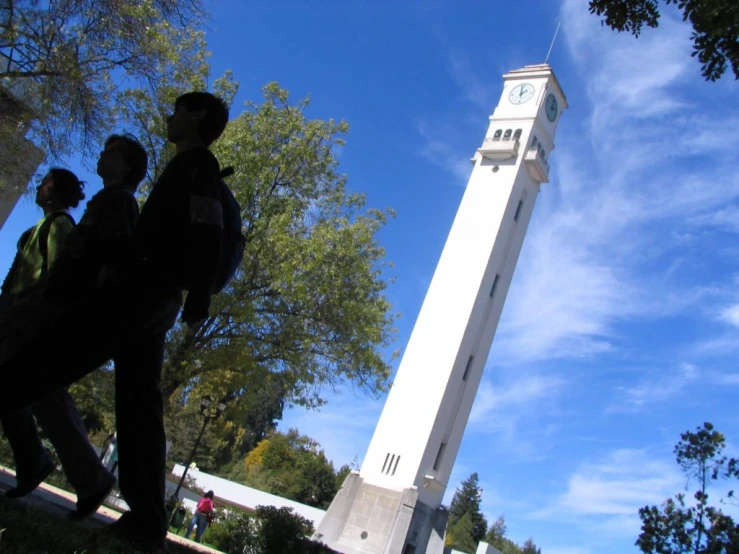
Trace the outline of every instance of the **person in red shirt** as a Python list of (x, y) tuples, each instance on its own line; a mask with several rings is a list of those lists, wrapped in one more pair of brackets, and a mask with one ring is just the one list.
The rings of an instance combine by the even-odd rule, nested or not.
[(214, 501), (213, 503), (214, 492), (211, 490), (206, 493), (199, 501), (195, 513), (185, 534), (185, 538), (189, 538), (190, 534), (196, 526), (195, 542), (200, 543), (202, 536), (207, 528), (208, 524), (212, 521), (214, 510)]

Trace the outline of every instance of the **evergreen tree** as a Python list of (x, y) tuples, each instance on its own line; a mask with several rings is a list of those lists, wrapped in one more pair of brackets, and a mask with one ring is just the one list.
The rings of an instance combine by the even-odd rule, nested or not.
[(523, 554), (521, 547), (511, 540), (506, 537), (507, 528), (503, 514), (501, 515), (489, 528), (484, 538), (484, 541), (494, 547), (503, 554)]
[(474, 538), (474, 525), (470, 513), (464, 513), (461, 518), (454, 522), (454, 524), (448, 527), (446, 545), (453, 549), (470, 554), (474, 554), (477, 549), (479, 541)]
[(522, 554), (541, 554), (541, 549), (537, 548), (535, 544), (531, 538), (528, 538), (524, 544), (522, 550)]
[(473, 473), (467, 480), (463, 481), (460, 487), (456, 491), (450, 506), (449, 512), (448, 529), (452, 529), (461, 521), (464, 516), (468, 514), (472, 525), (471, 536), (474, 540), (476, 544), (484, 538), (487, 528), (487, 520), (480, 510), (482, 490), (479, 485), (477, 473)]

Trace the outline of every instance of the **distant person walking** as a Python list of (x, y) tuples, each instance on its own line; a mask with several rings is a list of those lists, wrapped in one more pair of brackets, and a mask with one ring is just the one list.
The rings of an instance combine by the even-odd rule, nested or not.
[(209, 524), (213, 520), (214, 512), (214, 493), (211, 489), (198, 502), (196, 510), (185, 534), (184, 537), (188, 538), (195, 527), (197, 527), (194, 541), (200, 543), (203, 535)]

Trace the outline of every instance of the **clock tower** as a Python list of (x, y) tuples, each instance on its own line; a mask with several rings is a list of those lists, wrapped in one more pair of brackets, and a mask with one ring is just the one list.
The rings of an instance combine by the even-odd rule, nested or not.
[(481, 378), (540, 187), (549, 180), (548, 157), (554, 147), (555, 130), (563, 110), (567, 108), (566, 98), (551, 68), (545, 64), (524, 67), (504, 75), (503, 93), (489, 121), (488, 131), (472, 159), (471, 176), (360, 471), (349, 475), (320, 523), (315, 537), (344, 554), (442, 554), (447, 514), (442, 502)]

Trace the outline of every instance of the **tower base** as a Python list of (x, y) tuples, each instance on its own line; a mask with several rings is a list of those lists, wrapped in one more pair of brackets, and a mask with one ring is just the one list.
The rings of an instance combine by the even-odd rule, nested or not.
[(358, 473), (351, 473), (347, 477), (319, 525), (313, 538), (344, 554), (443, 554), (445, 531), (448, 515), (443, 507), (433, 508), (419, 501), (417, 489), (406, 489), (402, 491), (394, 491), (365, 483)]

